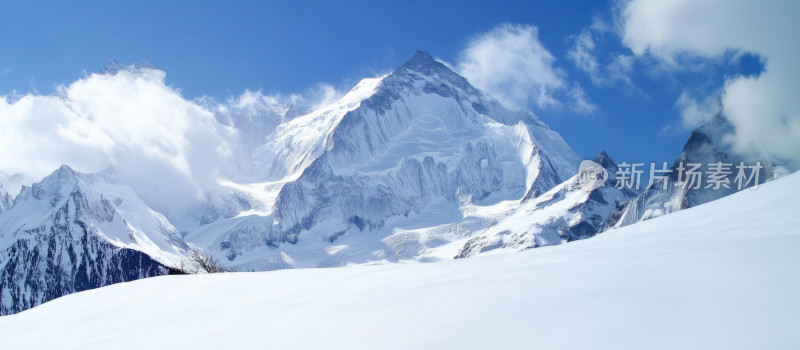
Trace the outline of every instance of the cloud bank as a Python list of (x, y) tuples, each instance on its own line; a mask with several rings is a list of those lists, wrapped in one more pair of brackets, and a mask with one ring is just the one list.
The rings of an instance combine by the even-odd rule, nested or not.
[(566, 74), (554, 65), (555, 58), (539, 41), (537, 27), (529, 25), (502, 24), (472, 39), (458, 57), (456, 65), (458, 72), (476, 86), (491, 94), (506, 106), (515, 109), (525, 109), (531, 104), (542, 109), (565, 105), (580, 113), (591, 113), (597, 108), (587, 98), (582, 88), (576, 83), (570, 83), (565, 79)]
[(622, 4), (620, 16), (623, 28), (623, 43), (638, 56), (651, 56), (671, 65), (678, 66), (686, 59), (719, 59), (726, 54), (746, 52), (759, 56), (764, 62), (764, 72), (757, 76), (736, 76), (727, 78), (724, 84), (721, 102), (723, 114), (734, 124), (736, 131), (730, 139), (736, 150), (746, 154), (762, 155), (800, 167), (800, 100), (796, 97), (800, 88), (800, 42), (795, 38), (800, 26), (795, 17), (800, 11), (800, 2), (788, 1), (705, 0), (699, 1), (651, 0), (634, 0)]
[(241, 139), (259, 145), (266, 142), (266, 137), (287, 114), (290, 105), (317, 107), (338, 99), (342, 93), (329, 85), (318, 84), (303, 94), (270, 95), (249, 91), (220, 103), (206, 97), (194, 101), (183, 98), (178, 90), (165, 84), (165, 72), (157, 69), (118, 70), (115, 74), (91, 74), (68, 85), (58, 87), (56, 93), (49, 95), (35, 94), (0, 96), (0, 172), (22, 174), (28, 184), (40, 180), (64, 163), (81, 172), (94, 173), (113, 167), (122, 182), (131, 185), (149, 205), (167, 214), (187, 212), (195, 206), (211, 199), (220, 188), (217, 182), (220, 176), (234, 176), (243, 170), (237, 167), (243, 151)]
[(22, 96), (7, 96), (0, 98), (0, 146), (4, 150), (0, 155), (0, 168), (3, 172), (24, 174), (31, 182), (42, 178), (62, 164), (67, 164), (81, 172), (97, 172), (113, 166), (124, 181), (132, 185), (142, 196), (155, 204), (170, 205), (183, 202), (194, 203), (202, 194), (201, 188), (212, 186), (218, 171), (218, 165), (227, 152), (224, 134), (210, 112), (196, 104), (181, 97), (177, 91), (164, 84), (165, 73), (159, 70), (147, 69), (136, 74), (121, 72), (115, 75), (93, 74), (66, 86), (61, 86), (54, 95), (29, 94)]

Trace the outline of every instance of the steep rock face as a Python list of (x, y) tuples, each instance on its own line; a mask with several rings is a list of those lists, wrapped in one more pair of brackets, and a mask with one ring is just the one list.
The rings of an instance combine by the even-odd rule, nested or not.
[(70, 293), (135, 279), (165, 274), (183, 258), (188, 247), (177, 232), (162, 215), (147, 207), (128, 187), (116, 185), (110, 179), (114, 174), (83, 175), (75, 172), (66, 165), (32, 187), (24, 187), (10, 208), (0, 216), (0, 313), (6, 314), (18, 312)]
[(531, 172), (529, 173), (534, 175), (534, 181), (529, 185), (524, 197), (522, 198), (522, 202), (535, 198), (559, 184), (559, 181), (564, 178), (570, 178), (562, 174), (558, 176), (541, 176), (538, 174), (559, 174), (559, 171), (548, 156), (544, 153), (542, 151), (540, 147), (536, 146), (533, 151), (531, 164), (530, 168)]
[[(433, 202), (453, 213), (466, 204), (492, 205), (500, 201), (535, 197), (575, 173), (579, 159), (560, 137), (530, 114), (509, 111), (473, 87), (464, 79), (420, 50), (411, 59), (389, 75), (376, 79), (365, 79), (333, 106), (297, 118), (277, 127), (276, 137), (261, 149), (260, 160), (266, 178), (272, 181), (263, 187), (275, 186), (275, 200), (257, 217), (241, 217), (209, 225), (187, 235), (187, 240), (214, 251), (234, 263), (243, 263), (250, 259), (271, 257), (302, 246), (340, 245), (343, 237), (361, 237), (371, 243), (356, 248), (352, 239), (339, 253), (357, 250), (379, 261), (388, 253), (380, 240), (396, 231), (396, 223), (424, 216)], [(253, 268), (266, 268), (256, 262)]]
[[(615, 224), (617, 226), (623, 226), (689, 208), (718, 199), (739, 191), (738, 185), (734, 182), (738, 172), (736, 166), (743, 162), (747, 165), (755, 165), (758, 161), (763, 167), (760, 171), (758, 179), (750, 182), (744, 189), (766, 182), (774, 177), (771, 162), (764, 159), (747, 159), (733, 152), (731, 146), (724, 141), (724, 137), (733, 132), (733, 126), (721, 115), (716, 115), (711, 121), (694, 131), (684, 146), (681, 156), (675, 160), (667, 176), (667, 186), (664, 190), (664, 180), (659, 180), (628, 205)], [(721, 187), (717, 189), (713, 187), (707, 188), (709, 164), (718, 162), (732, 164), (730, 169), (732, 173), (722, 178), (727, 179), (730, 188)], [(679, 186), (679, 173), (678, 168), (682, 163), (686, 169), (689, 163), (702, 164), (697, 170), (702, 174), (700, 188), (685, 186)], [(750, 176), (750, 169), (746, 174)], [(686, 179), (685, 172), (682, 179)], [(655, 166), (660, 169), (659, 165)]]
[(602, 186), (593, 189), (581, 186), (579, 173), (540, 196), (529, 199), (500, 219), (496, 223), (467, 242), (455, 258), (463, 258), (494, 250), (521, 250), (588, 238), (593, 236), (604, 228), (609, 217), (637, 195), (634, 191), (625, 189), (621, 190), (615, 187), (617, 166), (604, 151), (592, 160), (607, 171), (608, 178)]
[(136, 250), (117, 247), (98, 237), (82, 221), (74, 221), (68, 226), (58, 226), (40, 227), (43, 231), (35, 232), (35, 237), (17, 240), (2, 252), (2, 269), (0, 269), (0, 315), (17, 313), (51, 300), (68, 294), (121, 282), (133, 281), (137, 279), (167, 274), (171, 268)]

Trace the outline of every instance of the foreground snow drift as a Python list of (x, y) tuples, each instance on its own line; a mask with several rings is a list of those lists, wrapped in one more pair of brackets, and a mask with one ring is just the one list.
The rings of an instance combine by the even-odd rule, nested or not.
[(486, 256), (428, 264), (367, 266), (233, 274), (159, 277), (73, 294), (16, 315), (0, 317), (0, 337), (4, 348), (94, 348), (101, 349), (270, 347), (275, 348), (671, 348), (788, 348), (800, 345), (800, 254), (800, 217), (797, 213), (800, 190), (800, 172), (776, 181), (701, 206), (608, 232), (592, 239), (517, 253)]

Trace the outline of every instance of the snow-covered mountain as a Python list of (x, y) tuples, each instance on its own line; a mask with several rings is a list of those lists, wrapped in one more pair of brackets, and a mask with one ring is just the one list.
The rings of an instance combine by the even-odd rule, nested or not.
[(32, 187), (25, 186), (9, 208), (0, 215), (0, 314), (15, 313), (70, 293), (146, 277), (167, 274), (170, 266), (178, 266), (189, 248), (175, 229), (164, 216), (150, 209), (129, 187), (116, 184), (112, 172), (89, 175), (77, 173), (67, 166), (62, 167)]
[(469, 240), (458, 254), (457, 258), (463, 258), (492, 250), (520, 250), (563, 243), (591, 237), (601, 231), (611, 215), (625, 206), (637, 194), (629, 189), (619, 189), (615, 187), (617, 168), (617, 164), (603, 151), (592, 160), (598, 167), (602, 167), (608, 175), (604, 183), (598, 187), (582, 186), (580, 173), (539, 196), (524, 200), (519, 207), (512, 210), (487, 229)]
[(587, 240), (511, 254), (501, 254), (423, 264), (402, 264), (248, 273), (158, 277), (70, 295), (25, 312), (0, 318), (0, 338), (7, 349), (51, 349), (55, 348), (118, 349), (183, 348), (199, 349), (271, 347), (282, 348), (400, 349), (419, 348), (456, 349), (486, 348), (527, 349), (533, 346), (549, 349), (793, 349), (800, 341), (796, 326), (800, 321), (800, 262), (800, 218), (797, 214), (797, 200), (800, 196), (800, 172), (745, 191), (663, 217), (612, 230)]
[[(409, 260), (451, 259), (469, 236), (484, 229), (522, 201), (529, 201), (574, 175), (580, 160), (561, 137), (529, 113), (511, 112), (426, 53), (418, 51), (411, 59), (386, 76), (365, 79), (332, 105), (312, 111), (296, 106), (281, 106), (257, 93), (221, 104), (201, 99), (197, 103), (212, 112), (231, 152), (231, 163), (220, 171), (219, 187), (205, 190), (199, 203), (182, 212), (163, 207), (168, 217), (151, 208), (111, 170), (95, 174), (79, 174), (66, 165), (35, 185), (23, 188), (16, 198), (5, 189), (20, 185), (7, 176), (0, 179), (0, 314), (17, 312), (70, 293), (119, 282), (168, 273), (169, 268), (178, 266), (195, 248), (233, 268), (267, 270), (295, 267), (317, 267)], [(111, 60), (102, 74), (150, 74), (157, 68), (145, 62), (125, 66)], [(258, 103), (246, 100), (262, 98)]]
[[(405, 235), (409, 231), (459, 224), (465, 218), (464, 206), (493, 205), (503, 201), (535, 197), (576, 173), (579, 159), (561, 137), (530, 114), (512, 112), (470, 85), (468, 81), (422, 51), (418, 51), (410, 60), (383, 77), (363, 80), (336, 103), (278, 125), (266, 144), (257, 148), (253, 154), (254, 167), (265, 182), (249, 184), (228, 183), (252, 200), (252, 209), (232, 218), (211, 223), (189, 233), (186, 240), (235, 265), (248, 269), (268, 269), (292, 266), (332, 266), (373, 261), (396, 260), (400, 256), (417, 256), (421, 250), (446, 243), (465, 233), (439, 229), (433, 238), (429, 229), (424, 235)], [(483, 222), (470, 230), (483, 228)]]
[[(69, 293), (166, 273), (198, 249), (226, 266), (241, 270), (272, 270), (299, 267), (325, 267), (407, 261), (426, 262), (552, 245), (591, 237), (610, 226), (622, 226), (721, 198), (736, 191), (676, 188), (661, 190), (659, 184), (639, 195), (613, 186), (618, 167), (604, 151), (593, 160), (610, 176), (600, 187), (585, 188), (577, 171), (580, 160), (559, 134), (530, 114), (508, 110), (428, 54), (419, 50), (411, 59), (387, 75), (363, 80), (333, 104), (314, 110), (282, 105), (257, 93), (249, 93), (221, 104), (207, 98), (196, 101), (229, 153), (216, 185), (198, 190), (197, 201), (180, 209), (144, 201), (111, 170), (95, 174), (80, 174), (65, 166), (40, 182), (19, 191), (21, 176), (0, 176), (0, 314), (15, 313)], [(731, 126), (719, 116), (693, 133), (677, 162), (705, 164), (720, 161), (737, 164), (739, 160), (723, 141)], [(145, 62), (127, 67), (113, 61), (106, 64), (106, 75), (163, 73)], [(773, 177), (772, 165), (764, 161), (759, 184)]]
[[(735, 181), (738, 172), (736, 166), (743, 162), (748, 166), (752, 166), (758, 163), (764, 168), (759, 170), (759, 177), (742, 188), (749, 188), (757, 184), (761, 184), (774, 178), (772, 163), (766, 159), (748, 159), (735, 153), (729, 143), (725, 141), (725, 137), (733, 132), (733, 127), (723, 115), (717, 114), (711, 121), (694, 131), (686, 143), (679, 158), (674, 161), (666, 180), (659, 180), (650, 188), (645, 189), (642, 194), (628, 205), (615, 225), (623, 226), (699, 205), (730, 195), (740, 190)], [(731, 173), (721, 178), (728, 180), (729, 188), (721, 186), (708, 188), (709, 184), (702, 180), (708, 178), (709, 164), (718, 162), (731, 164)], [(695, 188), (691, 184), (685, 170), (681, 172), (677, 169), (682, 165), (688, 170), (690, 162), (702, 165), (696, 170), (702, 174), (700, 188)], [(681, 173), (681, 179), (685, 181), (687, 186), (678, 185)], [(668, 181), (665, 190), (663, 181)], [(746, 171), (748, 177), (751, 171)]]

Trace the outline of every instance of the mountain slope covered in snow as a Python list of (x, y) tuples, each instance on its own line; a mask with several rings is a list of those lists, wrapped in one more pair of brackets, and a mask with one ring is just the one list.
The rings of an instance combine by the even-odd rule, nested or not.
[(530, 114), (507, 110), (494, 100), (470, 85), (468, 81), (422, 51), (418, 51), (411, 59), (386, 76), (364, 80), (334, 104), (278, 125), (266, 144), (257, 148), (253, 155), (254, 166), (260, 169), (263, 182), (251, 184), (229, 184), (254, 198), (253, 210), (243, 212), (235, 218), (217, 221), (189, 232), (186, 240), (231, 265), (256, 270), (296, 267), (340, 266), (350, 263), (397, 261), (405, 257), (419, 256), (422, 251), (439, 246), (484, 227), (489, 220), (478, 219), (467, 229), (458, 226), (467, 216), (463, 208), (475, 205), (490, 206), (506, 201), (535, 197), (572, 176), (580, 160), (561, 137)]
[(230, 274), (158, 277), (70, 295), (25, 312), (0, 318), (0, 337), (5, 345), (17, 349), (75, 348), (102, 349), (259, 347), (372, 349), (377, 348), (557, 348), (561, 349), (792, 348), (800, 342), (800, 335), (795, 330), (800, 322), (800, 266), (797, 253), (800, 248), (800, 218), (795, 214), (800, 191), (800, 172), (764, 185), (682, 211), (613, 230), (588, 240), (511, 254), (492, 255), (427, 264), (402, 264)]
[(635, 192), (627, 188), (619, 189), (615, 187), (617, 164), (603, 151), (593, 159), (597, 171), (602, 167), (606, 172), (607, 178), (599, 187), (581, 186), (581, 172), (537, 197), (528, 199), (502, 217), (495, 223), (469, 240), (456, 257), (463, 258), (492, 250), (520, 250), (558, 244), (591, 237), (601, 231), (611, 215), (627, 205), (630, 200), (636, 196)]
[(48, 177), (30, 187), (23, 187), (12, 206), (0, 216), (0, 314), (15, 313), (70, 293), (146, 277), (166, 274), (171, 266), (177, 266), (189, 248), (165, 217), (149, 208), (129, 187), (115, 184), (113, 172), (89, 175), (77, 173), (67, 166), (63, 166)]

